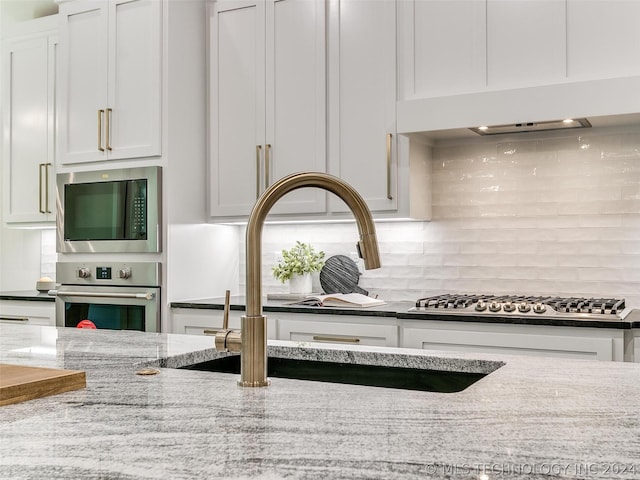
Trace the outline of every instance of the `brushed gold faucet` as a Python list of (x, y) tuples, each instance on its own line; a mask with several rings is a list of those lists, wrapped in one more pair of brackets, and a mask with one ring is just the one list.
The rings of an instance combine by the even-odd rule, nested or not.
[(241, 377), (238, 384), (245, 387), (258, 387), (270, 385), (267, 376), (267, 340), (266, 317), (262, 313), (261, 290), (262, 230), (265, 219), (274, 204), (284, 195), (294, 190), (306, 187), (317, 187), (333, 193), (342, 199), (352, 211), (357, 223), (360, 239), (356, 246), (359, 254), (364, 261), (364, 269), (373, 269), (381, 267), (374, 223), (369, 209), (360, 194), (351, 186), (337, 177), (328, 174), (316, 172), (303, 172), (289, 175), (272, 184), (257, 200), (249, 217), (246, 234), (246, 315), (241, 317), (241, 331), (229, 330), (226, 325), (215, 335), (216, 350), (241, 352)]

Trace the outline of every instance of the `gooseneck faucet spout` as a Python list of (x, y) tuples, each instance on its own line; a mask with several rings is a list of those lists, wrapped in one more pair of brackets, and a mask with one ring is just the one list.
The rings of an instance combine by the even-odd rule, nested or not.
[(262, 274), (262, 229), (266, 218), (273, 205), (284, 195), (294, 190), (306, 187), (317, 187), (333, 193), (339, 197), (348, 205), (356, 220), (360, 237), (357, 247), (359, 254), (364, 260), (365, 269), (373, 269), (381, 267), (374, 223), (369, 209), (360, 194), (351, 186), (337, 177), (328, 174), (316, 172), (303, 172), (286, 176), (270, 186), (256, 202), (249, 217), (246, 234), (246, 315), (241, 318), (241, 333), (224, 330), (216, 333), (216, 349), (221, 350), (241, 351), (241, 377), (238, 385), (249, 387), (267, 386), (267, 352), (266, 317), (262, 313), (262, 290), (261, 286)]

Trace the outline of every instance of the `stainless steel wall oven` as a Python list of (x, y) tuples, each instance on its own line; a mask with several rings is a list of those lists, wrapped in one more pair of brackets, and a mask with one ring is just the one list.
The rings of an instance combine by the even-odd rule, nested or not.
[(58, 326), (77, 327), (80, 322), (88, 320), (98, 328), (147, 331), (148, 332), (160, 332), (160, 308), (161, 292), (160, 283), (161, 275), (159, 262), (64, 262), (57, 264), (57, 280), (60, 285), (56, 298), (56, 322)]

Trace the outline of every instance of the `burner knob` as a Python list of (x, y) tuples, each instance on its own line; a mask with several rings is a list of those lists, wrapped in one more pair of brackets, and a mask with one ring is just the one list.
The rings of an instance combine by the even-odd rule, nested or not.
[(492, 312), (498, 312), (500, 311), (502, 307), (500, 303), (495, 301), (492, 301), (489, 306), (489, 310)]
[(476, 305), (475, 308), (475, 310), (480, 312), (486, 310), (487, 306), (485, 302), (481, 300), (479, 300)]
[(129, 267), (125, 267), (125, 268), (120, 269), (118, 274), (120, 279), (129, 279), (131, 276), (131, 270)]
[(546, 306), (543, 304), (538, 302), (534, 305), (533, 310), (536, 313), (540, 314), (545, 312), (546, 310)]
[(506, 312), (511, 312), (515, 311), (516, 307), (511, 301), (507, 302), (503, 305), (503, 310)]
[(82, 267), (77, 270), (77, 274), (78, 278), (86, 279), (90, 277), (91, 275), (90, 269), (85, 267)]
[(523, 302), (518, 305), (518, 311), (524, 313), (531, 311), (531, 307), (528, 303), (524, 302)]

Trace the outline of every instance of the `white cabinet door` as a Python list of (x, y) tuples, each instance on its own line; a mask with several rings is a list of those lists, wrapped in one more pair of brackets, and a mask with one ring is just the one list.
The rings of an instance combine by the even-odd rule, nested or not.
[(416, 1), (413, 5), (414, 22), (405, 24), (399, 35), (407, 37), (402, 43), (403, 52), (398, 54), (406, 56), (406, 65), (410, 70), (405, 72), (404, 79), (405, 98), (418, 97), (436, 97), (482, 90), (486, 87), (486, 3), (473, 0), (437, 0), (433, 1)]
[(606, 361), (624, 361), (624, 331), (614, 329), (550, 326), (470, 323), (466, 322), (408, 321), (403, 324), (401, 344), (402, 347), (432, 350), (492, 353), (554, 357), (594, 359)]
[(108, 87), (106, 120), (110, 130), (105, 133), (107, 152), (110, 159), (134, 158), (161, 155), (161, 127), (162, 25), (162, 2), (158, 0), (118, 0), (109, 3)]
[[(215, 2), (211, 11), (209, 30), (210, 40), (210, 212), (212, 217), (240, 217), (248, 215), (255, 201), (265, 188), (281, 177), (294, 172), (309, 170), (326, 171), (325, 136), (324, 3), (317, 0), (242, 1), (232, 0)], [(292, 193), (278, 203), (273, 213), (305, 213), (325, 211), (324, 192), (311, 190)]]
[(162, 2), (151, 0), (112, 0), (108, 1), (81, 1), (62, 4), (60, 10), (61, 17), (60, 134), (60, 163), (65, 164), (157, 155), (161, 153), (160, 137), (161, 125), (161, 102)]
[[(325, 13), (325, 1), (311, 0), (277, 0), (266, 4), (266, 103), (265, 162), (264, 171), (266, 176), (265, 184), (269, 185), (289, 174), (302, 171), (326, 171), (326, 118)], [(322, 190), (315, 188), (291, 193), (282, 198), (273, 208), (273, 213), (317, 213), (326, 211), (326, 193)]]
[(108, 13), (107, 2), (75, 2), (61, 5), (60, 10), (61, 19), (60, 40), (60, 96), (59, 159), (61, 164), (102, 160), (106, 158), (104, 147), (104, 110), (107, 104), (107, 38), (108, 30), (107, 17)]
[(556, 83), (565, 80), (566, 74), (566, 11), (565, 0), (538, 0), (534, 1), (524, 0), (487, 0), (487, 78), (489, 88), (508, 88)]
[(209, 21), (210, 61), (210, 104), (209, 108), (210, 130), (210, 151), (210, 211), (212, 216), (247, 216), (262, 188), (261, 178), (264, 131), (264, 74), (264, 1), (251, 2), (214, 2)]
[[(352, 185), (363, 197), (372, 211), (395, 211), (398, 207), (398, 162), (395, 118), (396, 92), (396, 1), (358, 0), (341, 0), (332, 3), (329, 62), (330, 86), (330, 146), (331, 172)], [(331, 211), (348, 211), (346, 205), (338, 199), (331, 198)]]
[(55, 102), (55, 77), (57, 41), (55, 34), (42, 33), (23, 38), (5, 40), (3, 54), (3, 74), (2, 117), (4, 134), (3, 149), (4, 164), (3, 187), (4, 219), (10, 224), (51, 222), (55, 221), (55, 174), (54, 170)]
[(575, 80), (594, 78), (621, 77), (640, 74), (640, 29), (638, 23), (640, 16), (640, 1), (599, 1), (567, 0), (567, 62), (568, 76)]
[(22, 325), (34, 325), (55, 326), (55, 302), (7, 300), (0, 300), (0, 323)]

